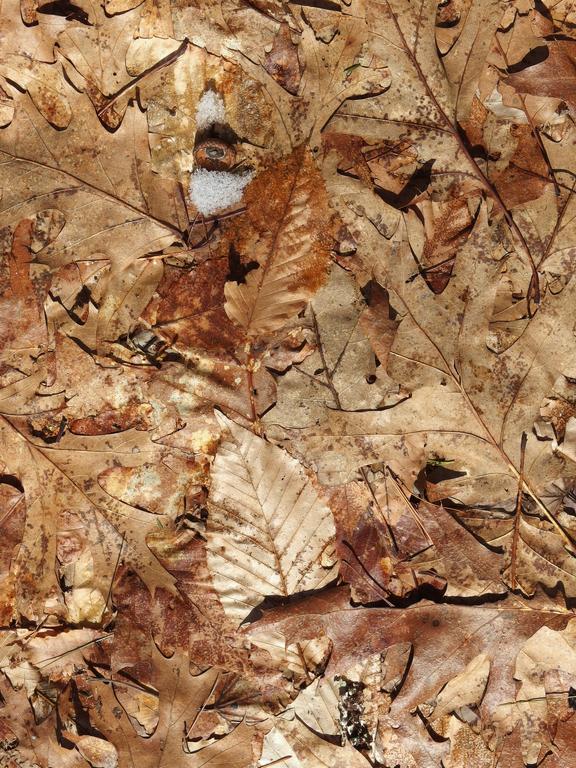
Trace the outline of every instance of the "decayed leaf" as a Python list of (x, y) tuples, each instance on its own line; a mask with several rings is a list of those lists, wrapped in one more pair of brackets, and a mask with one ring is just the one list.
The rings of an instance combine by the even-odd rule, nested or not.
[(208, 535), (208, 564), (225, 612), (239, 622), (268, 596), (286, 596), (323, 587), (335, 578), (334, 530), (331, 512), (301, 465), (282, 450), (220, 415), (218, 417), (224, 433), (214, 464), (209, 502)]
[(251, 225), (250, 237), (241, 246), (247, 258), (257, 261), (258, 267), (248, 272), (243, 283), (228, 282), (225, 289), (227, 302), (225, 306), (228, 315), (243, 328), (249, 338), (272, 333), (280, 329), (303, 308), (325, 279), (330, 246), (330, 215), (323, 183), (308, 149), (304, 144), (293, 152), (291, 156), (257, 178), (244, 194)]
[[(570, 614), (552, 611), (522, 610), (523, 603), (513, 601), (509, 605), (464, 607), (423, 603), (403, 611), (392, 608), (353, 609), (345, 591), (332, 590), (301, 602), (288, 616), (276, 609), (263, 619), (265, 626), (281, 631), (289, 639), (293, 637), (306, 638), (322, 629), (332, 640), (334, 649), (325, 674), (345, 676), (354, 662), (362, 663), (370, 656), (395, 643), (410, 641), (414, 646), (409, 672), (395, 697), (389, 712), (382, 719), (379, 728), (379, 742), (390, 745), (391, 754), (405, 750), (417, 766), (436, 766), (446, 748), (426, 740), (424, 723), (409, 713), (428, 700), (436, 701), (439, 691), (448, 689), (448, 694), (440, 698), (449, 708), (454, 695), (481, 703), (479, 712), (487, 741), (483, 741), (485, 751), (497, 750), (503, 745), (517, 693), (514, 681), (516, 666), (523, 657), (524, 644), (542, 627), (562, 629), (570, 618)], [(528, 738), (539, 746), (545, 743), (537, 726)], [(490, 664), (490, 673), (487, 677), (487, 658)], [(396, 735), (390, 740), (389, 728)], [(467, 715), (465, 702), (461, 714)], [(453, 686), (445, 686), (454, 677)], [(483, 698), (481, 692), (488, 681)], [(541, 647), (537, 638), (534, 642)]]

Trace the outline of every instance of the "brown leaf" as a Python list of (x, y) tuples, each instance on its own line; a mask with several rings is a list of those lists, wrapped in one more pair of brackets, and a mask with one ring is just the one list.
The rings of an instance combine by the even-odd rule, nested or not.
[[(474, 216), (470, 209), (471, 201), (459, 197), (444, 204), (425, 201), (416, 205), (423, 222), (423, 232), (413, 231), (409, 234), (411, 245), (423, 277), (433, 292), (439, 294), (445, 289), (452, 273), (456, 254), (471, 232), (474, 220)], [(416, 222), (408, 219), (411, 231)], [(424, 235), (424, 241), (422, 245), (422, 235)]]
[(4, 0), (0, 41), (0, 541), (0, 763), (28, 768), (155, 768), (223, 766), (461, 768), (564, 767), (572, 764), (576, 675), (572, 602), (576, 594), (576, 343), (573, 313), (576, 261), (572, 70), (575, 17), (572, 0), (334, 1), (235, 0), (194, 2), (110, 0), (92, 7), (76, 0)]
[(245, 197), (250, 223), (255, 231), (258, 243), (254, 251), (255, 237), (250, 230), (242, 249), (252, 246), (245, 254), (258, 261), (259, 267), (249, 272), (243, 283), (229, 282), (225, 288), (227, 314), (244, 329), (248, 338), (272, 333), (278, 330), (299, 313), (325, 280), (330, 248), (330, 214), (323, 183), (308, 149), (301, 145), (292, 155), (258, 177), (246, 191)]
[(544, 40), (545, 50), (545, 56), (542, 61), (530, 65), (518, 72), (514, 72), (506, 77), (505, 82), (513, 86), (517, 91), (537, 96), (556, 97), (565, 100), (574, 110), (573, 85), (576, 75), (576, 67), (574, 59), (574, 42), (570, 40), (553, 40)]
[(497, 190), (509, 209), (537, 199), (543, 193), (547, 186), (548, 167), (539, 144), (534, 135), (534, 130), (529, 126), (515, 126), (511, 129), (512, 133), (517, 140), (517, 146), (509, 162), (508, 167), (501, 172), (495, 182)]
[(424, 570), (430, 568), (446, 578), (448, 584), (445, 594), (450, 597), (461, 596), (467, 597), (491, 594), (504, 594), (506, 590), (500, 575), (502, 558), (481, 544), (478, 540), (453, 518), (443, 505), (434, 505), (423, 502), (418, 505), (415, 514), (429, 537), (440, 559), (436, 565), (434, 555), (428, 551), (411, 559), (410, 564)]
[(289, 93), (297, 95), (301, 77), (301, 70), (298, 58), (298, 46), (292, 42), (290, 28), (287, 22), (282, 22), (280, 26), (271, 49), (266, 55), (264, 61), (264, 66), (267, 72)]

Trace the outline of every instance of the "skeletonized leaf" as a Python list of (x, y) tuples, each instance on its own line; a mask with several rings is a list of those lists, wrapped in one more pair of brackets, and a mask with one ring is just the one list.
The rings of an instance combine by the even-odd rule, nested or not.
[(225, 432), (214, 463), (209, 501), (208, 540), (208, 564), (226, 614), (240, 622), (267, 596), (286, 596), (323, 587), (335, 577), (336, 569), (333, 552), (334, 525), (331, 512), (300, 464), (281, 449), (269, 443), (221, 415), (216, 414)]

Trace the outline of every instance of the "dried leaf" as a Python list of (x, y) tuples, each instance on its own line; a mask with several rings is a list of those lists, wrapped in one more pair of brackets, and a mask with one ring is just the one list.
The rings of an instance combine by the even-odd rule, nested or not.
[(331, 513), (301, 465), (282, 450), (235, 424), (222, 416), (218, 416), (225, 437), (216, 456), (209, 502), (208, 535), (208, 564), (225, 612), (239, 623), (267, 596), (288, 596), (297, 593), (321, 588), (334, 579), (336, 574), (333, 547), (334, 526)]
[(173, 766), (475, 768), (564, 768), (573, 764), (576, 681), (573, 600), (576, 595), (576, 343), (573, 314), (576, 261), (573, 65), (576, 17), (572, 0), (381, 0), (172, 2), (3, 0), (0, 42), (0, 624), (0, 763), (28, 768), (169, 768)]
[(225, 288), (227, 314), (244, 329), (249, 338), (272, 333), (278, 330), (303, 309), (307, 301), (318, 289), (325, 279), (330, 245), (330, 215), (322, 180), (306, 147), (302, 146), (294, 151), (291, 156), (257, 178), (244, 194), (252, 227), (255, 231), (258, 243), (255, 249), (254, 233), (244, 246), (247, 256), (258, 261), (258, 268), (249, 271), (243, 283), (228, 282)]

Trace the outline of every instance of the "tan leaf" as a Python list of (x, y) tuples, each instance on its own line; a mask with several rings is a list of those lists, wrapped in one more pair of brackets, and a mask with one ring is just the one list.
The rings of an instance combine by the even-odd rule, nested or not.
[(27, 90), (32, 100), (45, 119), (56, 128), (61, 129), (68, 127), (72, 119), (72, 108), (66, 96), (62, 72), (46, 63), (32, 60), (22, 55), (13, 55), (6, 58), (0, 70), (7, 77), (13, 80)]
[(431, 721), (443, 718), (447, 714), (455, 713), (459, 714), (464, 711), (463, 717), (467, 719), (465, 711), (472, 707), (478, 707), (485, 692), (490, 670), (490, 660), (486, 654), (478, 654), (466, 667), (461, 673), (446, 683), (446, 684), (434, 699), (419, 706), (420, 711)]
[(320, 679), (305, 688), (299, 695), (294, 704), (294, 709), (300, 720), (312, 730), (318, 733), (335, 737), (341, 737), (341, 728), (338, 708), (339, 698), (339, 685), (332, 679)]
[(242, 768), (252, 768), (254, 755), (253, 748), (256, 734), (254, 729), (243, 722), (224, 738), (202, 749), (187, 761), (191, 768), (227, 768), (232, 760), (235, 767)]
[(93, 768), (116, 768), (118, 764), (118, 756), (117, 751), (113, 744), (102, 739), (92, 736), (80, 736), (75, 741), (75, 746), (83, 757), (85, 757)]
[(296, 719), (291, 721), (286, 719), (278, 718), (275, 728), (265, 736), (261, 760), (262, 766), (273, 762), (282, 768), (338, 768), (343, 765), (352, 768), (367, 768), (370, 764), (364, 757), (349, 744), (342, 746), (336, 746), (320, 738), (311, 732)]
[(209, 502), (208, 539), (208, 566), (226, 613), (239, 622), (267, 596), (287, 596), (309, 590), (320, 589), (334, 579), (336, 572), (333, 549), (334, 527), (331, 512), (301, 465), (282, 450), (222, 416), (218, 416), (223, 432), (223, 441), (215, 458)]
[(385, 361), (384, 348), (392, 342), (393, 332), (389, 332), (387, 338), (379, 333), (382, 328), (371, 326), (366, 314), (369, 310), (352, 276), (335, 263), (330, 269), (327, 281), (310, 302), (304, 316), (305, 334), (315, 349), (302, 363), (295, 364), (278, 381), (278, 406), (264, 419), (265, 423), (289, 423), (294, 426), (309, 426), (324, 418), (326, 406), (339, 406), (347, 410), (357, 410), (380, 407), (396, 398), (397, 387), (383, 372), (382, 366), (377, 366), (371, 337), (378, 336), (378, 351)]

